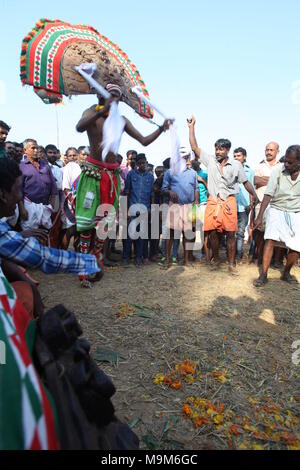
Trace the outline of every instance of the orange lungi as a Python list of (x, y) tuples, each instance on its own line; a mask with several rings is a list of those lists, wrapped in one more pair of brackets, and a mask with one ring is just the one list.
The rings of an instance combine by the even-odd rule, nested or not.
[(204, 231), (209, 231), (216, 230), (219, 232), (227, 231), (228, 232), (238, 232), (237, 213), (237, 206), (235, 196), (229, 196), (226, 200), (222, 200), (222, 199), (218, 197), (217, 201), (210, 197), (208, 199), (205, 212), (204, 223)]

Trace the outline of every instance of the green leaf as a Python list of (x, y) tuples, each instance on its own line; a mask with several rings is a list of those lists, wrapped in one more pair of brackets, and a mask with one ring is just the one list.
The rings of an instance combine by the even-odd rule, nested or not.
[(147, 311), (143, 310), (144, 311), (141, 311), (134, 316), (137, 316), (142, 318), (146, 318), (150, 319), (153, 318), (151, 314)]
[(122, 360), (126, 360), (126, 357), (120, 353), (107, 349), (98, 347), (96, 351), (93, 355), (93, 358), (98, 362), (108, 362), (112, 364), (116, 364), (118, 361)]
[(184, 444), (178, 441), (170, 439), (163, 439), (164, 447), (163, 445), (164, 450), (180, 450), (185, 449), (185, 448)]
[(153, 450), (158, 450), (159, 448), (159, 443), (154, 439), (152, 435), (148, 434), (144, 436), (143, 435), (142, 440), (148, 448), (148, 449)]

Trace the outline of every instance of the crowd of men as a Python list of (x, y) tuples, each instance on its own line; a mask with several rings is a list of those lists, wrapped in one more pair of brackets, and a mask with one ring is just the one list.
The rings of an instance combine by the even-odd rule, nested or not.
[[(242, 146), (233, 150), (233, 159), (228, 158), (232, 143), (226, 139), (219, 139), (215, 144), (215, 155), (209, 155), (198, 146), (195, 135), (195, 118), (188, 120), (190, 150), (183, 147), (179, 150), (185, 162), (184, 171), (176, 173), (170, 169), (170, 158), (166, 158), (161, 165), (156, 167), (148, 162), (145, 154), (130, 150), (124, 163), (121, 155), (117, 155), (121, 186), (121, 196), (126, 198), (126, 209), (127, 227), (122, 236), (123, 251), (116, 250), (115, 239), (107, 238), (104, 243), (102, 266), (115, 266), (116, 260), (111, 254), (122, 254), (123, 267), (128, 267), (132, 260), (137, 267), (156, 262), (165, 269), (178, 263), (180, 240), (183, 244), (183, 262), (186, 266), (195, 261), (195, 232), (200, 226), (194, 223), (201, 218), (202, 249), (199, 258), (204, 258), (213, 271), (220, 266), (220, 246), (226, 247), (229, 273), (238, 276), (237, 264), (246, 258), (257, 263), (260, 270), (259, 277), (254, 283), (257, 287), (267, 283), (267, 272), (271, 264), (276, 268), (282, 269), (282, 279), (292, 283), (297, 281), (289, 272), (298, 261), (300, 198), (299, 169), (300, 165), (299, 146), (291, 146), (280, 159), (278, 142), (270, 142), (265, 148), (265, 158), (254, 171), (247, 163), (247, 152)], [(66, 201), (81, 173), (81, 164), (89, 155), (89, 147), (69, 147), (63, 156), (55, 145), (39, 146), (35, 139), (27, 139), (22, 143), (10, 142), (7, 138), (10, 128), (5, 122), (0, 121), (0, 155), (17, 163), (20, 173), (20, 187), (21, 195), (14, 214), (6, 220), (10, 228), (28, 237), (33, 236), (41, 243), (57, 248), (68, 250), (71, 238), (74, 237), (74, 249), (78, 250), (79, 238), (75, 221), (67, 216), (71, 201)], [(159, 216), (158, 229), (153, 231), (154, 222), (153, 209), (156, 205), (167, 207), (166, 217)], [(145, 227), (141, 227), (140, 212), (132, 210), (138, 205), (145, 208), (146, 218)], [(249, 254), (244, 253), (245, 238), (250, 246)], [(136, 229), (139, 223), (137, 233), (132, 232), (130, 225)], [(97, 276), (102, 278), (103, 272)]]
[[(66, 272), (78, 275), (83, 287), (90, 287), (92, 281), (100, 281), (106, 266), (114, 266), (117, 254), (122, 255), (122, 265), (126, 268), (133, 262), (137, 268), (156, 262), (163, 270), (179, 262), (179, 248), (181, 240), (183, 245), (183, 264), (187, 266), (199, 257), (199, 246), (196, 241), (200, 232), (200, 256), (212, 270), (218, 270), (221, 262), (220, 247), (226, 249), (229, 275), (238, 275), (237, 265), (244, 260), (255, 261), (259, 268), (259, 276), (253, 283), (257, 288), (265, 285), (271, 263), (282, 270), (281, 279), (289, 283), (297, 283), (297, 278), (291, 275), (291, 270), (298, 262), (300, 247), (300, 145), (288, 147), (283, 157), (279, 159), (279, 145), (274, 141), (266, 145), (265, 158), (254, 171), (247, 163), (247, 151), (241, 146), (233, 151), (233, 159), (228, 158), (232, 143), (226, 138), (215, 141), (215, 155), (209, 155), (198, 145), (195, 134), (195, 117), (187, 120), (190, 148), (180, 147), (181, 170), (175, 170), (171, 158), (166, 158), (161, 165), (156, 167), (148, 162), (145, 154), (129, 150), (124, 163), (121, 155), (116, 156), (113, 166), (102, 167), (101, 197), (109, 195), (114, 207), (113, 226), (124, 247), (121, 251), (116, 249), (116, 238), (109, 231), (106, 239), (91, 225), (92, 230), (79, 232), (74, 209), (74, 200), (81, 176), (85, 170), (89, 178), (94, 178), (99, 188), (99, 173), (90, 171), (96, 166), (88, 147), (69, 147), (63, 156), (55, 145), (39, 146), (37, 140), (29, 138), (22, 143), (11, 142), (7, 139), (10, 128), (4, 121), (0, 121), (0, 287), (1, 294), (0, 327), (3, 338), (9, 347), (16, 337), (24, 349), (28, 348), (26, 330), (31, 319), (40, 318), (45, 309), (38, 288), (39, 283), (28, 274), (26, 268), (37, 268), (46, 273)], [(22, 432), (11, 419), (7, 442), (10, 448), (41, 448), (37, 439), (26, 445)], [(49, 448), (59, 448), (53, 416), (45, 411), (48, 405), (45, 400), (39, 404), (48, 417), (45, 421), (45, 431), (48, 435)], [(129, 133), (146, 145), (155, 140), (170, 124), (165, 122), (163, 126), (145, 139), (128, 125)], [(95, 195), (88, 186), (81, 201), (85, 209), (89, 210)], [(94, 122), (94, 117), (84, 116), (79, 127), (90, 129)], [(15, 402), (9, 402), (13, 397), (7, 396), (7, 410), (14, 410)], [(245, 253), (245, 239), (248, 239), (249, 253)], [(110, 167), (118, 172), (118, 180), (110, 171)], [(98, 219), (108, 221), (109, 208), (104, 217)], [(11, 317), (11, 326), (7, 330), (7, 320)], [(19, 378), (21, 388), (23, 379), (20, 371)], [(73, 249), (68, 248), (74, 236)], [(115, 182), (121, 187), (116, 191)], [(33, 367), (31, 374), (38, 374)], [(32, 360), (26, 356), (29, 365)]]

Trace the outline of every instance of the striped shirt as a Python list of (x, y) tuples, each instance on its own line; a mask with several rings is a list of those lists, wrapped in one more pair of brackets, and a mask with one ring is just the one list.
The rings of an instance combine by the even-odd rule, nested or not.
[(100, 271), (95, 255), (81, 254), (71, 251), (60, 250), (43, 246), (33, 237), (29, 238), (24, 238), (20, 233), (13, 231), (9, 225), (0, 219), (0, 258), (5, 258), (14, 261), (27, 267), (41, 269), (44, 273), (49, 274), (60, 272), (67, 272), (82, 275), (89, 275)]

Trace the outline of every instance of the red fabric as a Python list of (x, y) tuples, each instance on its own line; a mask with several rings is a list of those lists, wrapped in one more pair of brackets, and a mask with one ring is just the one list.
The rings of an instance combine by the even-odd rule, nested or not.
[(29, 314), (32, 319), (34, 318), (34, 301), (33, 292), (31, 287), (30, 284), (24, 281), (17, 281), (12, 283), (12, 287), (13, 287), (17, 295), (18, 300), (21, 302), (25, 309)]
[(101, 205), (106, 204), (108, 204), (113, 205), (115, 198), (116, 194), (117, 182), (117, 178), (114, 172), (110, 172), (113, 182), (113, 186), (111, 180), (111, 179), (107, 171), (102, 171), (101, 173), (100, 186), (100, 199)]
[(88, 155), (86, 161), (101, 168), (105, 168), (109, 170), (114, 170), (118, 168), (119, 167), (119, 163), (108, 163), (98, 160), (96, 160), (89, 156)]

